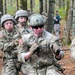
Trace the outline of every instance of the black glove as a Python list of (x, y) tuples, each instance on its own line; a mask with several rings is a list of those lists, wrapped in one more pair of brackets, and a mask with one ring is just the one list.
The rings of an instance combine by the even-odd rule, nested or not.
[(58, 49), (55, 54), (55, 58), (58, 60), (61, 60), (61, 56), (59, 56), (61, 50), (59, 49)]
[(55, 54), (57, 56), (58, 56), (61, 50), (59, 49), (58, 49)]

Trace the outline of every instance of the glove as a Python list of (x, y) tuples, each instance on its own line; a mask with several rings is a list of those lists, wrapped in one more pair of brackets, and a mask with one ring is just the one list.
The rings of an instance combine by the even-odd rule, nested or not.
[(19, 61), (24, 62), (25, 62), (25, 57), (26, 53), (22, 53), (19, 55), (18, 56)]
[(60, 49), (58, 49), (55, 54), (57, 57), (59, 55), (60, 51)]
[(34, 43), (31, 47), (29, 52), (33, 54), (34, 50), (35, 52), (39, 46), (37, 43)]
[(59, 60), (64, 57), (64, 52), (59, 49), (58, 49), (55, 54), (55, 58), (58, 60)]

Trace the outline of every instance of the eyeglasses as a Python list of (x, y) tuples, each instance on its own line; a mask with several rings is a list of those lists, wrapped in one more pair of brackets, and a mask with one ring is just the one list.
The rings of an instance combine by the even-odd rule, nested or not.
[(32, 26), (33, 29), (43, 28), (44, 25), (40, 25), (38, 26)]

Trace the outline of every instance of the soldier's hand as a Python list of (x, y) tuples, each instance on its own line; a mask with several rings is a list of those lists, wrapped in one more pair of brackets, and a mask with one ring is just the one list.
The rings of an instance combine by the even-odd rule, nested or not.
[(19, 60), (22, 62), (26, 62), (31, 56), (31, 53), (29, 52), (25, 53), (21, 53), (19, 56)]
[(55, 58), (58, 60), (59, 60), (64, 57), (64, 52), (62, 50), (58, 49), (55, 54)]
[(32, 43), (34, 44), (32, 45), (29, 52), (33, 54), (33, 52), (40, 46), (36, 43)]

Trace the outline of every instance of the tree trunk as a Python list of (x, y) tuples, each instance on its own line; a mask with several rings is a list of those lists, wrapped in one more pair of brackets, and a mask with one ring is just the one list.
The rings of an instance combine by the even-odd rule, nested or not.
[(19, 9), (18, 0), (16, 0), (16, 11)]
[(43, 10), (43, 0), (39, 0), (40, 4), (40, 14), (42, 14)]
[(55, 0), (49, 0), (49, 6), (48, 19), (48, 23), (47, 30), (52, 33), (53, 32), (53, 28), (54, 24), (53, 26), (54, 18), (53, 20), (54, 14), (54, 6)]
[(47, 14), (47, 0), (45, 0), (45, 11)]
[(3, 10), (4, 14), (7, 14), (7, 8), (6, 3), (7, 5), (6, 0), (4, 2), (4, 6)]
[(30, 0), (30, 4), (31, 12), (33, 12), (33, 0)]
[(72, 31), (72, 39), (75, 38), (75, 0), (72, 0), (72, 11), (73, 9), (72, 16), (72, 20), (71, 18), (72, 23), (71, 27)]
[(0, 14), (0, 18), (3, 13), (3, 0), (0, 0), (0, 12), (2, 12), (2, 14)]
[(20, 0), (21, 4), (21, 9), (26, 10), (27, 10), (27, 0)]
[(59, 8), (61, 8), (61, 0), (59, 0)]

